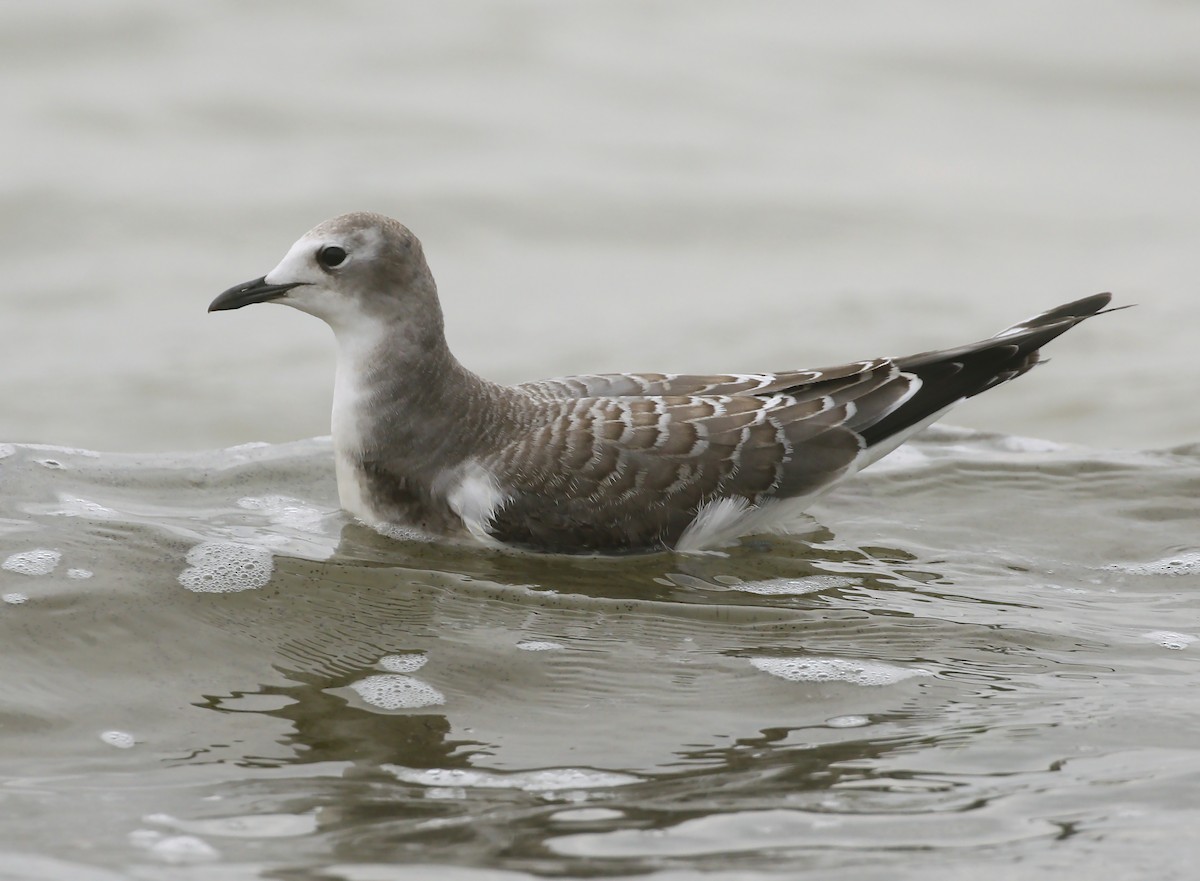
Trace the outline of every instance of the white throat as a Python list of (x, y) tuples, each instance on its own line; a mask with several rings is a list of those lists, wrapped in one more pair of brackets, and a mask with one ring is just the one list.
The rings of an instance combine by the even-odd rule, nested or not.
[(340, 329), (337, 335), (337, 359), (331, 419), (331, 427), (335, 456), (335, 467), (340, 503), (343, 509), (371, 524), (381, 519), (367, 503), (362, 481), (363, 476), (358, 464), (361, 460), (364, 438), (362, 429), (369, 404), (369, 390), (365, 385), (371, 367), (382, 354), (384, 333), (364, 322)]

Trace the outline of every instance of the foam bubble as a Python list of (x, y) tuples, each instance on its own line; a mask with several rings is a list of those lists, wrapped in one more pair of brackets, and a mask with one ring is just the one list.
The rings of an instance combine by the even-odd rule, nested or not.
[(774, 579), (765, 581), (741, 583), (730, 586), (737, 590), (760, 595), (802, 595), (832, 588), (851, 586), (859, 583), (857, 579), (845, 576), (825, 575), (819, 575), (793, 579)]
[(869, 718), (861, 715), (845, 715), (830, 718), (826, 720), (826, 726), (833, 728), (852, 728), (863, 727), (870, 724)]
[(23, 575), (36, 576), (48, 574), (54, 570), (61, 560), (62, 553), (56, 550), (41, 548), (17, 553), (11, 555), (0, 565), (2, 569)]
[(274, 524), (305, 532), (321, 532), (321, 521), (324, 515), (322, 511), (297, 499), (285, 496), (272, 495), (263, 497), (244, 497), (237, 501), (238, 506), (247, 510), (262, 511)]
[(79, 568), (70, 568), (66, 573), (68, 578), (79, 580), (84, 580), (93, 577), (94, 573), (90, 570)]
[(999, 439), (999, 446), (1004, 449), (1016, 452), (1037, 453), (1057, 453), (1068, 449), (1065, 445), (1049, 440), (1037, 438), (1013, 435), (1008, 435)]
[(26, 449), (47, 452), (56, 453), (93, 458), (100, 458), (100, 453), (96, 451), (79, 448), (66, 447), (57, 445), (34, 443), (32, 444), (22, 444)]
[(413, 769), (392, 765), (383, 765), (384, 769), (405, 782), (434, 787), (512, 789), (530, 792), (552, 792), (624, 786), (640, 782), (640, 778), (630, 774), (572, 767), (513, 772), (498, 772), (476, 769)]
[(1088, 589), (1073, 587), (1066, 587), (1061, 585), (1050, 583), (1046, 583), (1039, 586), (1047, 589), (1057, 591), (1068, 594), (1081, 595), (1089, 593)]
[(117, 511), (96, 502), (77, 497), (65, 495), (60, 495), (59, 500), (61, 507), (48, 511), (50, 515), (72, 517), (82, 517), (92, 519), (109, 519), (117, 516)]
[(405, 654), (385, 656), (379, 660), (378, 666), (393, 673), (411, 673), (417, 671), (427, 663), (428, 659), (422, 652)]
[(102, 741), (111, 746), (121, 749), (129, 749), (136, 745), (134, 737), (130, 733), (114, 730), (102, 732), (99, 736)]
[(1167, 575), (1172, 576), (1200, 574), (1200, 551), (1189, 551), (1147, 563), (1112, 564), (1104, 568), (1140, 575)]
[(128, 835), (128, 840), (133, 846), (145, 849), (149, 849), (152, 845), (164, 837), (163, 833), (154, 830), (146, 829), (137, 829), (132, 831)]
[(562, 644), (551, 641), (539, 640), (523, 640), (516, 644), (517, 648), (524, 651), (536, 652), (560, 650), (565, 648)]
[(872, 473), (878, 473), (890, 470), (899, 470), (924, 466), (930, 461), (930, 457), (923, 451), (909, 444), (904, 444), (886, 455), (877, 463), (872, 466)]
[(880, 686), (893, 684), (912, 677), (933, 675), (929, 671), (919, 668), (906, 668), (874, 661), (813, 657), (755, 657), (748, 660), (756, 669), (790, 681), (822, 682), (841, 681), (864, 686)]
[(371, 528), (383, 536), (399, 541), (427, 542), (431, 539), (428, 535), (412, 528), (399, 524), (380, 523), (376, 524), (370, 524)]
[(609, 808), (598, 808), (574, 808), (558, 811), (550, 817), (551, 821), (572, 823), (579, 822), (594, 822), (622, 818), (626, 816), (623, 811)]
[(1142, 634), (1142, 637), (1157, 643), (1165, 648), (1179, 650), (1186, 648), (1191, 644), (1196, 641), (1196, 637), (1192, 635), (1168, 631), (1152, 631)]
[(13, 605), (22, 604), (28, 601), (28, 597), (26, 594), (18, 592), (14, 592), (10, 593), (7, 593), (0, 597), (5, 603)]
[(317, 828), (317, 818), (315, 814), (293, 814), (283, 813), (230, 816), (192, 820), (178, 818), (166, 813), (158, 813), (143, 816), (143, 822), (167, 827), (179, 832), (188, 833), (197, 836), (204, 835), (237, 838), (274, 838), (295, 837), (313, 833)]
[(193, 835), (163, 835), (157, 833), (157, 841), (146, 834), (137, 844), (144, 842), (143, 846), (155, 856), (168, 863), (195, 863), (217, 858), (221, 856), (217, 849), (206, 841)]
[(267, 550), (226, 542), (213, 542), (196, 545), (187, 553), (186, 560), (192, 566), (179, 574), (178, 581), (183, 587), (194, 592), (210, 592), (215, 593), (236, 592), (264, 587), (269, 581), (273, 570), (273, 558)]
[(367, 703), (378, 708), (387, 710), (410, 709), (445, 704), (445, 697), (439, 690), (419, 679), (410, 676), (395, 674), (381, 674), (371, 676), (351, 684), (351, 688)]

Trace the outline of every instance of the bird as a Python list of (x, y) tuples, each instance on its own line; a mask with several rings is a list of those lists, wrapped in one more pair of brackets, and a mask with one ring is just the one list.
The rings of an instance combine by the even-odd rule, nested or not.
[(396, 220), (373, 212), (353, 212), (325, 221), (301, 237), (267, 275), (229, 288), (209, 304), (210, 313), (266, 302), (288, 305), (324, 320), (335, 333), (337, 352), (331, 425), (339, 503), (349, 514), (375, 529), (540, 553), (610, 555), (662, 552), (711, 552), (749, 535), (795, 531), (812, 522), (801, 514), (818, 497), (891, 451), (962, 401), (1024, 374), (1039, 362), (1041, 347), (1089, 317), (1109, 311), (1110, 293), (1096, 294), (1050, 309), (979, 342), (902, 357), (875, 357), (828, 368), (749, 374), (699, 375), (640, 373), (568, 376), (508, 386), (485, 380), (459, 363), (447, 345), (437, 288), (418, 237)]

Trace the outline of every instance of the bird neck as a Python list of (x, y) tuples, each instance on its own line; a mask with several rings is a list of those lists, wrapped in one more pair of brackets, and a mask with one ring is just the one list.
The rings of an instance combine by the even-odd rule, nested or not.
[(338, 334), (338, 358), (333, 407), (332, 430), (337, 457), (360, 463), (385, 463), (389, 469), (413, 474), (472, 456), (481, 444), (501, 433), (513, 390), (486, 381), (461, 365), (451, 354), (441, 334), (416, 338), (401, 328), (377, 327), (367, 331)]

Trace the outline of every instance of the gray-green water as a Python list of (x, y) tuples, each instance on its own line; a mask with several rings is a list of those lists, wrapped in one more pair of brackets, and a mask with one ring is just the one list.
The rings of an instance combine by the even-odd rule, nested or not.
[[(1200, 633), (1195, 329), (1200, 326), (1200, 8), (1169, 2), (854, 3), (550, 2), (165, 4), (118, 1), (0, 5), (0, 448), (0, 879), (466, 879), (646, 875), (661, 879), (1190, 878), (1196, 861)], [(294, 239), (321, 219), (354, 208), (394, 214), (422, 236), (442, 290), (451, 345), (465, 364), (498, 381), (607, 370), (767, 370), (910, 352), (975, 339), (1054, 304), (1106, 289), (1139, 307), (1087, 323), (1053, 345), (1050, 364), (955, 411), (951, 421), (996, 433), (938, 429), (822, 502), (808, 536), (747, 541), (724, 556), (599, 560), (536, 558), (385, 541), (338, 514), (327, 441), (329, 405), (333, 351), (327, 328), (287, 309), (204, 315), (215, 293), (270, 269)]]
[(5, 448), (0, 622), (5, 668), (0, 728), (5, 877), (76, 878), (83, 865), (145, 878), (439, 878), (462, 866), (460, 877), (623, 875), (774, 877), (1173, 877), (1192, 853), (1200, 763), (1193, 723), (1200, 711), (1194, 498), (1200, 483), (1200, 452), (1194, 446), (1152, 453), (1106, 453), (957, 430), (936, 430), (818, 507), (808, 536), (751, 540), (723, 555), (612, 560), (528, 557), (384, 540), (339, 515), (324, 441), (183, 456), (99, 456), (45, 448)]

